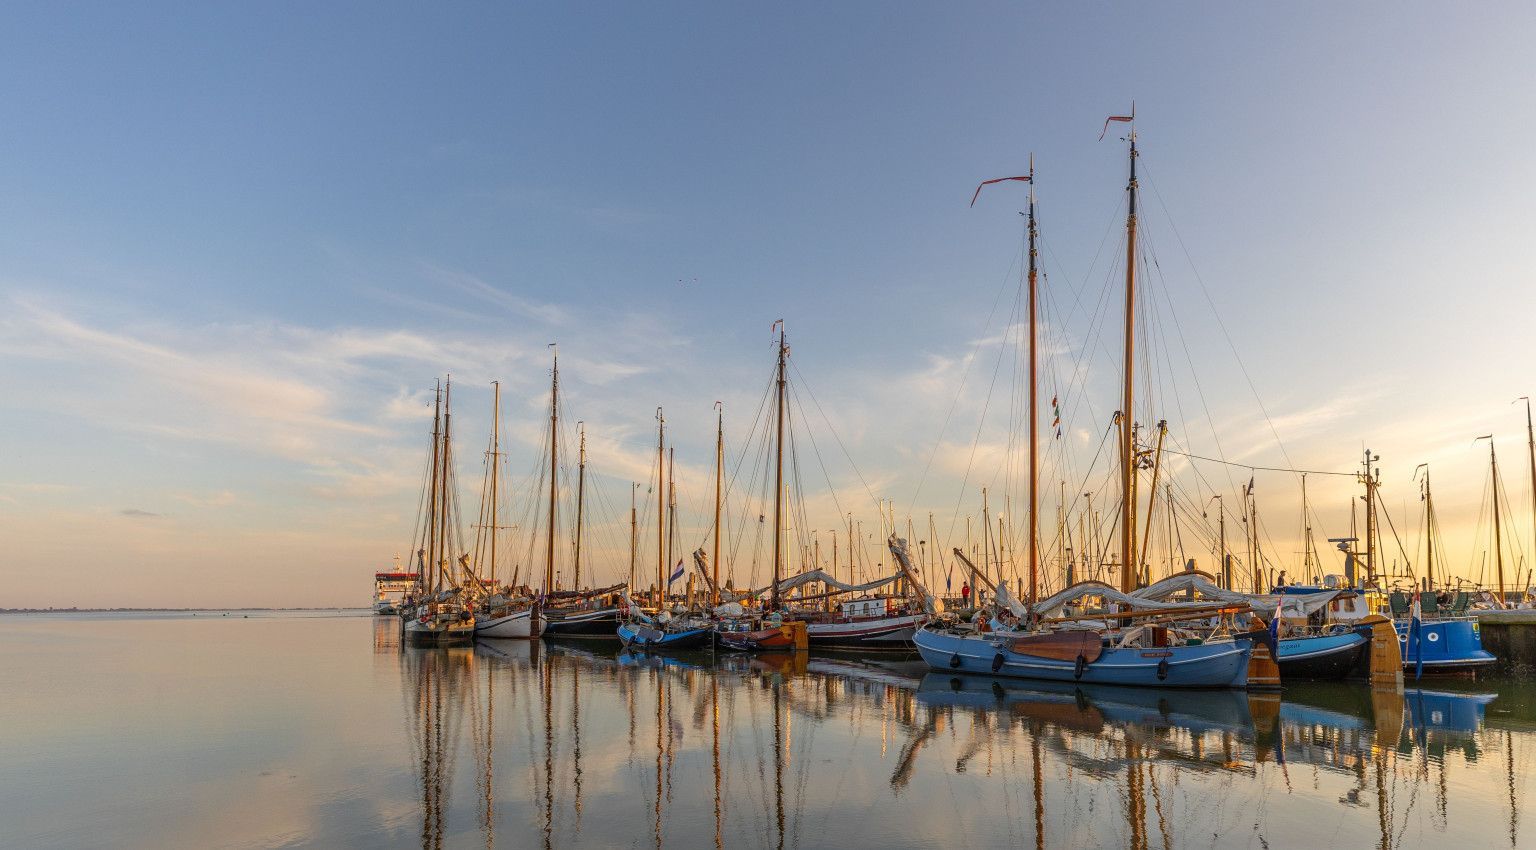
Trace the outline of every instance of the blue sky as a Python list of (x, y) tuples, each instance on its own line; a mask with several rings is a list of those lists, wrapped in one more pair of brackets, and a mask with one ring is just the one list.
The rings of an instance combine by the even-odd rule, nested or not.
[[(972, 435), (1006, 443), (1007, 423), (982, 418), (988, 312), (1018, 256), (1020, 193), (1003, 189), (966, 208), (977, 180), (1021, 171), (1035, 153), (1058, 375), (1085, 367), (1072, 427), (1097, 435), (1114, 407), (1117, 339), (1090, 340), (1092, 306), (1111, 280), (1124, 180), (1124, 145), (1096, 139), (1104, 116), (1138, 104), (1149, 245), (1210, 415), (1189, 416), (1187, 448), (1261, 464), (1348, 471), (1365, 442), (1382, 454), (1389, 501), (1417, 516), (1412, 467), (1431, 460), (1454, 563), (1479, 559), (1480, 433), (1498, 433), (1525, 545), (1530, 545), (1521, 417), (1508, 401), (1530, 392), (1529, 269), (1532, 10), (1512, 3), (1450, 12), (1432, 5), (945, 6), (852, 3), (755, 8), (685, 5), (66, 5), (15, 7), (0, 46), (0, 436), (0, 519), (11, 604), (347, 604), (362, 599), (371, 569), (408, 548), (427, 390), (442, 371), (461, 381), (464, 444), (483, 440), (490, 379), (504, 381), (513, 473), (534, 468), (549, 342), (560, 342), (570, 418), (586, 420), (611, 502), (645, 474), (654, 408), (663, 404), (678, 441), (685, 507), (707, 501), (714, 400), (744, 429), (771, 363), (770, 324), (787, 319), (795, 361), (848, 451), (822, 486), (876, 523), (868, 487), (904, 515), (950, 519), (980, 497), (965, 469)], [(1261, 491), (1277, 551), (1294, 551), (1297, 482), (1285, 475)], [(1351, 483), (1315, 484), (1330, 533), (1346, 526)], [(1178, 418), (1163, 393), (1141, 418)], [(1226, 491), (1248, 474), (1207, 472)]]

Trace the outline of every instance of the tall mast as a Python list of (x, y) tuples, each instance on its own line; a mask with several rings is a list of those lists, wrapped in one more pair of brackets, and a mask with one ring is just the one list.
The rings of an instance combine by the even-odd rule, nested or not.
[(1038, 507), (1040, 502), (1038, 492), (1038, 422), (1039, 418), (1037, 394), (1038, 371), (1037, 366), (1037, 231), (1035, 209), (1033, 157), (1031, 153), (1030, 158), (1030, 181), (1028, 215), (1028, 299), (1029, 321), (1029, 490), (1028, 523), (1029, 603), (1032, 618), (1034, 605), (1038, 598)]
[(584, 505), (584, 481), (586, 457), (584, 423), (578, 421), (579, 447), (577, 516), (576, 523), (572, 588), (578, 591), (581, 587), (580, 578), (583, 533)]
[[(1530, 455), (1532, 490), (1533, 535), (1536, 535), (1536, 430), (1532, 426), (1532, 420), (1531, 405), (1529, 397), (1521, 397), (1526, 403), (1528, 434), (1528, 443)], [(1533, 536), (1533, 552), (1536, 552), (1536, 536)]]
[(1372, 461), (1381, 460), (1370, 453), (1370, 449), (1366, 449), (1366, 509), (1366, 581), (1375, 581), (1376, 577), (1376, 477), (1370, 466)]
[(665, 422), (663, 409), (658, 406), (656, 416), (658, 423), (657, 480), (657, 572), (656, 601), (659, 609), (665, 594), (666, 567), (664, 546), (665, 500), (665, 449)]
[(1423, 499), (1425, 503), (1426, 559), (1426, 575), (1430, 589), (1434, 589), (1434, 515), (1428, 464), (1424, 464)]
[(782, 528), (783, 464), (783, 450), (786, 382), (785, 375), (786, 356), (785, 333), (781, 324), (777, 360), (777, 410), (775, 491), (774, 504), (773, 573), (773, 581), (770, 604), (773, 609), (779, 609), (781, 601), (779, 584), (782, 572), (782, 553), (781, 548)]
[(437, 518), (438, 514), (438, 482), (441, 440), (442, 388), (438, 381), (434, 390), (435, 398), (432, 443), (431, 468), (429, 478), (429, 503), (427, 521), (426, 561), (422, 564), (423, 572), (417, 579), (423, 590), (436, 591), (436, 571), (438, 560)]
[(1306, 484), (1306, 474), (1302, 473), (1301, 478), (1303, 521), (1304, 528), (1303, 553), (1304, 557), (1302, 581), (1307, 583), (1312, 575), (1313, 564), (1312, 557), (1313, 552), (1312, 537), (1312, 530), (1310, 522)]
[(492, 470), (490, 486), (491, 496), (489, 567), (489, 579), (493, 590), (496, 585), (497, 537), (499, 529), (499, 491), (498, 487), (500, 467), (499, 460), (499, 424), (500, 420), (499, 381), (493, 381), (493, 426), (491, 460)]
[(1136, 295), (1135, 261), (1136, 255), (1137, 216), (1136, 135), (1133, 120), (1129, 138), (1128, 214), (1126, 228), (1126, 275), (1124, 321), (1123, 385), (1120, 428), (1121, 503), (1120, 507), (1121, 591), (1129, 594), (1136, 589), (1137, 560), (1135, 546), (1134, 492), (1135, 456), (1133, 426), (1134, 413), (1135, 317)]
[(448, 535), (448, 517), (451, 506), (449, 498), (451, 460), (451, 375), (445, 380), (441, 461), (442, 468), (439, 479), (441, 493), (439, 499), (439, 539), (440, 557), (437, 574), (438, 584), (437, 590), (441, 590), (446, 565), (451, 557), (449, 550), (450, 542)]
[(628, 587), (633, 592), (636, 580), (636, 563), (638, 536), (636, 496), (638, 487), (638, 483), (633, 483), (631, 491), (631, 532), (630, 539)]
[(553, 350), (552, 385), (550, 412), (550, 455), (548, 517), (545, 583), (545, 593), (554, 590), (555, 584), (556, 525), (558, 486), (558, 350), (551, 344)]
[(711, 606), (720, 605), (719, 588), (719, 570), (721, 546), (721, 520), (723, 477), (723, 404), (717, 401), (717, 434), (716, 461), (717, 473), (716, 477), (713, 552), (711, 563), (712, 580)]
[(669, 447), (668, 452), (667, 488), (668, 499), (666, 548), (666, 563), (668, 571), (668, 586), (670, 583), (670, 572), (673, 562), (673, 546), (676, 535), (676, 518), (675, 469), (675, 447)]
[(1492, 480), (1491, 485), (1493, 496), (1493, 520), (1496, 572), (1498, 584), (1497, 604), (1499, 608), (1505, 608), (1505, 586), (1502, 555), (1501, 514), (1499, 491), (1499, 480), (1494, 443), (1492, 435), (1488, 435), (1477, 439), (1488, 439), (1490, 443), (1490, 459)]

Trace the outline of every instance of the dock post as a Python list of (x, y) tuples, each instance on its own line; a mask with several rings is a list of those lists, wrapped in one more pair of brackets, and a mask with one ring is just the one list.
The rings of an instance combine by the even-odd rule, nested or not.
[(1361, 620), (1360, 624), (1370, 628), (1370, 643), (1368, 679), (1373, 688), (1384, 688), (1399, 692), (1403, 690), (1403, 663), (1398, 635), (1390, 618), (1375, 613)]
[(1251, 691), (1279, 691), (1282, 686), (1279, 667), (1267, 644), (1257, 641), (1253, 641), (1248, 667), (1247, 688)]
[(786, 630), (791, 640), (792, 649), (802, 651), (808, 650), (808, 633), (805, 621), (796, 620), (783, 623), (781, 628)]

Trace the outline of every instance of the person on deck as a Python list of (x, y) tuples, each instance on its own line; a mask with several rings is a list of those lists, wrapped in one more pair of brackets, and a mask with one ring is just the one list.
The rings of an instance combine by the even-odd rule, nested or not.
[(966, 582), (963, 582), (961, 592), (963, 607), (969, 607), (971, 592), (971, 588), (967, 580)]

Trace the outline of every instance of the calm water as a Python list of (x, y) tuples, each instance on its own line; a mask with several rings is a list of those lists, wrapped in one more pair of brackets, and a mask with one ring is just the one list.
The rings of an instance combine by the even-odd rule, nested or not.
[(662, 661), (595, 647), (513, 642), (460, 650), (401, 649), (394, 619), (312, 615), (49, 616), (0, 617), (0, 844), (9, 847), (829, 847), (1337, 847), (1536, 847), (1536, 827), (1520, 811), (1536, 784), (1536, 691), (1528, 685), (1480, 683), (1390, 697), (1356, 686), (1292, 687), (1280, 699), (1235, 694), (1073, 689), (928, 674), (910, 657), (701, 656)]

